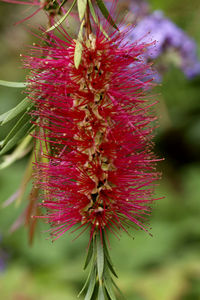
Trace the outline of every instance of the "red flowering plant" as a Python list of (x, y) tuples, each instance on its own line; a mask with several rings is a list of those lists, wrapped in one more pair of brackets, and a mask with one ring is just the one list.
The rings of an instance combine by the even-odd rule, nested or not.
[[(110, 233), (118, 237), (121, 231), (128, 232), (131, 228), (142, 229), (148, 232), (148, 217), (151, 211), (151, 203), (154, 199), (154, 185), (159, 176), (155, 169), (157, 160), (152, 151), (153, 145), (152, 141), (155, 117), (153, 110), (154, 102), (146, 95), (152, 81), (152, 67), (141, 58), (149, 45), (136, 41), (132, 43), (127, 41), (126, 37), (130, 29), (126, 29), (120, 32), (111, 17), (102, 1), (98, 0), (97, 5), (114, 29), (106, 29), (111, 33), (106, 33), (104, 27), (98, 23), (97, 15), (91, 1), (78, 1), (78, 9), (81, 22), (78, 38), (74, 41), (64, 29), (58, 26), (64, 21), (63, 17), (42, 36), (43, 45), (34, 45), (29, 56), (24, 57), (24, 66), (31, 70), (26, 83), (28, 96), (21, 106), (29, 109), (29, 114), (24, 113), (21, 122), (25, 124), (26, 133), (31, 135), (35, 141), (33, 165), (33, 188), (30, 207), (34, 207), (37, 213), (39, 199), (39, 207), (45, 208), (42, 214), (36, 213), (34, 218), (45, 218), (51, 226), (51, 239), (56, 239), (67, 231), (77, 232), (78, 236), (84, 231), (88, 232), (89, 246), (85, 266), (91, 265), (90, 272), (83, 290), (88, 286), (85, 299), (117, 299), (113, 290), (113, 283), (112, 275), (116, 276), (109, 254), (107, 245)], [(59, 33), (59, 37), (51, 31), (56, 28)], [(90, 14), (94, 15), (92, 21)], [(6, 143), (3, 148), (5, 153)]]

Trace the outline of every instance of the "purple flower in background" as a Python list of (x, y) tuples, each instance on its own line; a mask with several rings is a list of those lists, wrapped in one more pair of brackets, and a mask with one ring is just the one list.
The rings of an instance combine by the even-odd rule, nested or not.
[(129, 37), (131, 40), (135, 40), (143, 38), (140, 42), (148, 43), (152, 43), (145, 54), (146, 59), (154, 60), (162, 54), (173, 49), (175, 51), (179, 54), (179, 60), (176, 62), (181, 69), (188, 78), (191, 78), (199, 74), (200, 74), (200, 63), (197, 57), (196, 50), (196, 45), (193, 39), (190, 38), (184, 31), (179, 28), (171, 21), (163, 16), (163, 13), (160, 11), (156, 11), (153, 13), (145, 17), (136, 25), (135, 30), (131, 31)]
[(150, 13), (150, 8), (149, 4), (145, 1), (137, 0), (132, 0), (129, 5), (129, 9), (133, 16), (132, 15), (134, 22), (138, 22), (139, 20), (143, 18)]
[[(126, 16), (126, 20), (131, 23), (135, 23), (134, 24), (140, 20), (142, 18), (150, 13), (150, 6), (146, 1), (140, 0), (125, 0), (127, 1), (121, 0), (114, 1), (112, 0), (105, 0), (105, 3), (108, 10), (112, 12), (114, 7), (118, 6), (117, 7), (119, 12), (124, 11), (129, 11), (128, 15)], [(4, 0), (7, 1), (9, 0)]]

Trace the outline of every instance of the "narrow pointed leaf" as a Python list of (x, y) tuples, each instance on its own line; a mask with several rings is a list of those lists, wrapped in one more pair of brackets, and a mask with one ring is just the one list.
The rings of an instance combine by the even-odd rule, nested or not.
[(93, 250), (94, 248), (93, 243), (91, 240), (87, 254), (86, 260), (85, 262), (84, 269), (86, 269), (88, 265), (92, 258), (93, 256), (93, 264), (91, 264), (91, 267), (86, 281), (82, 289), (78, 295), (78, 297), (80, 296), (85, 289), (88, 284), (90, 278), (94, 268), (94, 261)]
[(115, 29), (119, 30), (117, 26), (109, 13), (109, 12), (106, 7), (103, 1), (101, 0), (96, 0), (98, 6), (101, 11), (101, 12), (103, 15), (108, 21)]
[(46, 32), (52, 31), (52, 30), (56, 28), (63, 23), (68, 16), (75, 5), (77, 1), (78, 0), (74, 0), (72, 4), (69, 9), (63, 17), (61, 17), (61, 19), (55, 24), (49, 28)]
[(119, 300), (120, 299), (122, 300), (126, 300), (126, 299), (123, 294), (122, 292), (113, 279), (111, 278), (112, 283), (115, 288), (118, 292), (120, 296)]
[(102, 278), (103, 273), (104, 269), (104, 251), (103, 246), (105, 245), (103, 245), (99, 234), (97, 234), (96, 239), (97, 255), (97, 267), (99, 280), (103, 279)]
[(85, 20), (83, 20), (80, 27), (78, 35), (78, 40), (77, 38), (76, 43), (74, 55), (74, 63), (76, 68), (78, 69), (79, 66), (81, 62), (83, 48), (82, 44), (83, 38), (83, 29), (85, 22)]
[(1, 115), (0, 116), (0, 121), (1, 125), (2, 125), (8, 122), (20, 114), (24, 111), (31, 108), (33, 105), (30, 100), (27, 97), (21, 101), (17, 106), (5, 113)]
[(87, 254), (87, 255), (85, 262), (83, 270), (84, 269), (85, 270), (90, 262), (93, 254), (93, 243), (91, 240)]
[(81, 43), (83, 40), (83, 28), (85, 24), (85, 20), (83, 20), (80, 27), (78, 35), (78, 39)]
[(91, 0), (88, 0), (90, 11), (93, 18), (95, 22), (95, 23), (99, 25), (100, 29), (107, 39), (109, 39), (109, 37), (105, 30), (103, 29), (102, 25), (98, 22), (98, 18), (97, 17), (93, 6)]
[(105, 286), (109, 296), (111, 300), (116, 300), (115, 294), (113, 290), (113, 286), (111, 278), (108, 269), (106, 273), (105, 271), (104, 282)]
[(67, 0), (63, 0), (59, 6), (59, 10), (67, 1)]
[(87, 4), (87, 0), (77, 0), (77, 2), (79, 17), (79, 18), (81, 22), (83, 18), (85, 13)]
[(105, 259), (106, 257), (107, 264), (110, 270), (115, 277), (118, 278), (118, 275), (117, 275), (113, 266), (112, 262), (109, 261), (106, 255)]
[(116, 300), (116, 299), (113, 289), (113, 285), (111, 277), (109, 273), (108, 267), (106, 265), (104, 273), (104, 282), (105, 286), (110, 298), (112, 299), (110, 300)]
[(78, 40), (76, 40), (76, 43), (74, 55), (74, 62), (76, 69), (78, 69), (81, 62), (83, 48), (82, 43)]
[(12, 114), (12, 111), (13, 109), (10, 110), (0, 115), (0, 122), (1, 126), (3, 121), (4, 123), (4, 119), (5, 121), (11, 112)]
[(30, 132), (32, 130), (33, 126), (30, 122), (26, 122), (17, 132), (6, 144), (0, 152), (0, 155), (2, 155), (4, 154), (14, 147), (21, 139), (26, 137)]
[(93, 300), (92, 296), (94, 291), (96, 280), (96, 270), (97, 269), (93, 268), (90, 278), (90, 281), (86, 296), (85, 296), (84, 300)]
[(102, 285), (99, 286), (98, 296), (98, 300), (105, 300), (104, 291)]
[(116, 273), (111, 259), (109, 253), (106, 242), (105, 236), (103, 235), (104, 251), (105, 258), (107, 262), (107, 264), (110, 270), (117, 279), (118, 277)]
[(90, 11), (95, 22), (96, 24), (98, 21), (98, 20), (93, 6), (91, 0), (88, 0)]
[(112, 300), (109, 295), (105, 287), (105, 292), (106, 300)]
[(12, 140), (12, 137), (16, 135), (19, 130), (25, 125), (23, 124), (30, 123), (32, 125), (30, 122), (31, 118), (31, 116), (25, 112), (17, 122), (15, 125), (8, 134), (5, 139), (2, 146), (3, 147), (8, 143), (11, 138)]
[(8, 81), (0, 80), (0, 85), (2, 86), (16, 88), (24, 88), (28, 85), (27, 84), (26, 82), (12, 82)]
[(0, 170), (7, 167), (16, 161), (24, 156), (30, 151), (32, 147), (31, 148), (30, 142), (32, 139), (32, 137), (30, 135), (26, 137), (19, 145), (10, 155), (5, 155), (7, 156), (3, 157), (4, 161), (0, 164)]
[(93, 292), (91, 300), (96, 299), (97, 299), (98, 295), (99, 285), (98, 280), (95, 285), (94, 292)]
[(86, 288), (88, 284), (90, 277), (90, 273), (89, 273), (86, 281), (85, 282), (84, 286), (83, 287), (79, 293), (78, 296), (79, 299), (80, 296)]

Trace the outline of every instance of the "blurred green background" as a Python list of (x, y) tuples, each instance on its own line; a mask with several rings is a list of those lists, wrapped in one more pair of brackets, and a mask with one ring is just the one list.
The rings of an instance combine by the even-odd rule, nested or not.
[[(153, 238), (141, 231), (133, 232), (134, 239), (123, 234), (120, 241), (111, 237), (111, 255), (119, 276), (117, 282), (127, 300), (200, 300), (200, 150), (200, 77), (189, 81), (184, 76), (182, 72), (171, 65), (168, 71), (164, 76), (162, 85), (157, 87), (153, 92), (161, 103), (156, 107), (159, 117), (160, 127), (157, 131), (156, 142), (156, 151), (160, 157), (165, 157), (165, 161), (160, 163), (159, 167), (163, 174), (163, 178), (156, 190), (157, 197), (166, 197), (155, 203), (151, 220)], [(48, 226), (39, 221), (33, 245), (29, 247), (26, 227), (21, 228), (10, 234), (10, 228), (21, 213), (23, 207), (26, 203), (26, 196), (23, 204), (19, 205), (14, 203), (7, 207), (0, 210), (0, 300), (72, 300), (76, 298), (87, 274), (82, 269), (86, 253), (87, 239), (84, 235), (73, 241), (73, 235), (67, 234), (52, 244), (48, 237)], [(21, 67), (19, 54), (24, 52), (24, 47), (32, 42), (25, 23), (14, 27), (14, 23), (27, 15), (26, 9), (16, 5), (11, 5), (0, 2), (0, 79), (18, 81), (23, 81), (26, 73)], [(164, 13), (196, 40), (198, 47), (198, 53), (200, 59), (200, 0), (151, 0), (152, 9), (162, 9)], [(22, 179), (28, 157), (1, 171), (0, 176), (0, 198), (1, 204), (16, 191)], [(0, 87), (0, 114), (11, 108), (24, 97), (20, 90)], [(39, 22), (46, 23), (44, 15), (38, 15), (27, 23), (35, 26)], [(1, 129), (0, 136), (1, 140), (12, 123)]]

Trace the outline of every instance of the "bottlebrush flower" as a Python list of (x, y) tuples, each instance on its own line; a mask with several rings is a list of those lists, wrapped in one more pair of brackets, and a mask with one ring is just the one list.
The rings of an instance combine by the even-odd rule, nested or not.
[(82, 60), (77, 70), (74, 65), (75, 42), (70, 39), (67, 34), (63, 34), (63, 40), (50, 33), (47, 41), (47, 46), (34, 46), (30, 57), (25, 60), (25, 66), (32, 70), (28, 79), (30, 96), (35, 104), (34, 118), (37, 118), (35, 136), (37, 140), (36, 153), (38, 153), (38, 147), (42, 149), (36, 157), (34, 178), (36, 186), (40, 187), (43, 201), (41, 205), (47, 210), (45, 217), (51, 225), (53, 238), (57, 238), (70, 229), (83, 231), (89, 228), (91, 239), (95, 231), (105, 232), (108, 230), (115, 234), (121, 229), (125, 231), (130, 227), (136, 227), (141, 229), (148, 230), (147, 218), (151, 211), (150, 204), (153, 199), (153, 186), (159, 175), (155, 170), (156, 160), (152, 151), (152, 123), (155, 119), (152, 109), (153, 104), (145, 95), (145, 91), (151, 84), (149, 77), (152, 73), (150, 66), (139, 58), (148, 45), (135, 42), (130, 44), (124, 42), (125, 33), (114, 33), (108, 41), (101, 32), (89, 35), (89, 39), (83, 42)]

